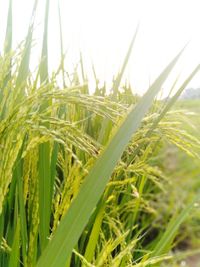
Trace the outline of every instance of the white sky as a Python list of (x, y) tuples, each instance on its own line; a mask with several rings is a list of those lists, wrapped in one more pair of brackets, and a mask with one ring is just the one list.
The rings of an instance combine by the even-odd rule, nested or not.
[[(70, 69), (77, 63), (80, 49), (90, 78), (91, 68), (91, 61), (95, 66), (97, 74), (101, 81), (106, 80), (110, 85), (112, 80), (112, 76), (116, 74), (121, 66), (128, 47), (139, 21), (140, 24), (139, 31), (134, 49), (127, 68), (125, 76), (131, 83), (133, 90), (139, 93), (143, 93), (169, 62), (181, 49), (189, 41), (189, 45), (170, 78), (164, 86), (165, 94), (169, 91), (171, 85), (176, 77), (181, 73), (179, 85), (183, 81), (200, 61), (200, 0), (60, 0), (64, 41), (64, 47), (67, 52), (66, 63), (66, 68)], [(13, 0), (14, 32), (14, 47), (25, 38), (34, 0)], [(51, 0), (50, 7), (49, 42), (49, 51), (51, 70), (56, 69), (59, 61), (59, 32), (57, 8), (57, 4), (58, 0)], [(41, 0), (39, 2), (36, 25), (35, 36), (37, 43), (34, 54), (35, 63), (39, 57), (39, 53), (43, 28), (43, 20), (45, 1)], [(1, 27), (0, 38), (1, 48), (3, 41), (5, 32), (8, 0), (0, 0), (0, 23)], [(194, 78), (188, 87), (200, 87), (200, 73)], [(91, 86), (93, 85), (91, 76)]]

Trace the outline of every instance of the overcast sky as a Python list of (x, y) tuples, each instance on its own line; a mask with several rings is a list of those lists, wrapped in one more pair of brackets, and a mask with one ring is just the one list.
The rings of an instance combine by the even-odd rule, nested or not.
[[(169, 91), (171, 85), (176, 77), (180, 74), (180, 78), (179, 85), (183, 81), (200, 61), (200, 0), (81, 0), (60, 0), (64, 41), (64, 47), (67, 52), (66, 63), (66, 68), (71, 68), (78, 60), (80, 49), (82, 52), (87, 70), (90, 78), (91, 68), (91, 61), (95, 66), (97, 74), (102, 81), (105, 80), (110, 84), (113, 76), (119, 69), (122, 63), (128, 47), (138, 23), (140, 24), (139, 31), (130, 61), (126, 71), (125, 77), (131, 82), (133, 89), (139, 93), (143, 93), (167, 64), (181, 49), (188, 41), (190, 42), (179, 63), (173, 73), (164, 87), (165, 93)], [(34, 0), (13, 0), (14, 32), (14, 47), (25, 38)], [(51, 0), (50, 7), (49, 42), (49, 51), (51, 70), (56, 69), (59, 61), (59, 34), (57, 0)], [(45, 1), (41, 0), (39, 2), (36, 24), (35, 35), (36, 44), (34, 58), (35, 62), (39, 57), (39, 50), (43, 28), (43, 20)], [(1, 45), (5, 33), (7, 9), (8, 1), (0, 0), (0, 21), (1, 28), (0, 37)], [(199, 73), (190, 85), (192, 87), (200, 87), (200, 75)], [(93, 85), (91, 77), (91, 87)]]

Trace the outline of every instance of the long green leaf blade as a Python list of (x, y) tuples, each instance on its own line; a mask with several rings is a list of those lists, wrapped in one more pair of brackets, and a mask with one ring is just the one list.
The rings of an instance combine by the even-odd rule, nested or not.
[(41, 83), (42, 83), (48, 79), (48, 43), (48, 31), (49, 13), (49, 0), (46, 1), (45, 15), (44, 30), (43, 37), (42, 52), (40, 68), (40, 75)]
[[(49, 231), (50, 227), (51, 200), (52, 188), (50, 166), (50, 162), (51, 158), (50, 153), (50, 142), (45, 142), (39, 146), (39, 216), (40, 222), (39, 229), (41, 249), (43, 251), (48, 242)], [(49, 10), (49, 0), (46, 1), (45, 15), (44, 28), (43, 39), (42, 52), (40, 68), (40, 79), (41, 83), (48, 83), (48, 44), (47, 46), (48, 38), (48, 32)], [(41, 107), (40, 112), (44, 111), (48, 106), (51, 106), (51, 103), (45, 102)], [(48, 122), (44, 126), (48, 128)]]
[(18, 75), (16, 82), (16, 88), (22, 85), (22, 83), (26, 80), (29, 73), (29, 67), (31, 52), (32, 40), (34, 23), (35, 19), (36, 12), (38, 0), (35, 0), (35, 3), (33, 8), (32, 15), (28, 31), (25, 42), (25, 45), (22, 56), (22, 59), (20, 63)]
[(10, 0), (9, 3), (9, 7), (7, 19), (7, 24), (6, 33), (4, 45), (4, 53), (6, 54), (10, 52), (12, 48), (12, 32), (13, 34), (12, 29), (12, 0)]
[(132, 50), (137, 36), (138, 30), (139, 27), (137, 27), (136, 31), (132, 39), (128, 50), (125, 58), (121, 69), (113, 85), (114, 98), (115, 96), (116, 98), (117, 91), (121, 82), (122, 78), (124, 73), (130, 57), (131, 55)]
[(18, 267), (19, 265), (18, 266), (19, 261), (20, 251), (19, 246), (20, 248), (20, 228), (19, 217), (17, 220), (17, 224), (15, 228), (15, 232), (12, 246), (12, 249), (9, 261), (8, 267)]

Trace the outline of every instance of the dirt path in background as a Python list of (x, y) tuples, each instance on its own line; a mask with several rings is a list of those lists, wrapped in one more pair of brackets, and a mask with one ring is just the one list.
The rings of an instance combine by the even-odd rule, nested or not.
[(191, 267), (200, 267), (200, 255), (196, 255), (196, 256), (189, 257), (186, 261), (186, 266)]
[[(178, 149), (174, 146), (169, 146), (166, 152), (166, 158), (165, 163), (166, 167), (169, 171), (174, 172), (177, 168), (178, 161), (177, 158), (177, 153)], [(184, 260), (180, 266), (181, 267), (200, 267), (200, 254), (192, 256), (191, 256)]]

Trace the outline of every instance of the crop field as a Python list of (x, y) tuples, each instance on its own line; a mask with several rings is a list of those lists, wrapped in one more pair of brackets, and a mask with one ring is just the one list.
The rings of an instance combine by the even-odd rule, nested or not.
[(48, 59), (48, 15), (49, 1), (47, 0), (44, 18), (44, 33), (42, 37), (41, 57), (35, 72), (30, 72), (33, 44), (34, 18), (37, 11), (37, 0), (34, 5), (26, 39), (14, 50), (12, 46), (13, 29), (12, 24), (12, 1), (10, 0), (7, 21), (4, 50), (0, 57), (0, 267), (140, 267), (195, 266), (198, 261), (200, 250), (200, 182), (199, 178), (200, 172), (200, 100), (179, 100), (180, 95), (199, 70), (198, 65), (185, 80), (175, 94), (166, 101), (158, 100), (156, 97), (184, 51), (180, 51), (162, 71), (142, 97), (134, 95), (129, 85), (122, 84), (122, 78), (137, 36), (137, 30), (127, 50), (121, 69), (113, 81), (112, 87), (107, 92), (105, 86), (100, 86), (94, 70), (96, 86), (91, 94), (81, 56), (79, 64), (70, 77), (64, 66), (64, 55), (62, 43), (62, 30), (60, 30), (60, 66), (52, 75), (49, 70)]
[[(171, 177), (173, 182), (170, 186), (170, 194), (175, 196), (172, 203), (179, 201), (187, 201), (188, 198), (192, 198), (193, 195), (198, 194), (200, 184), (199, 180), (200, 166), (198, 157), (189, 156), (179, 149), (170, 146), (166, 148), (167, 163), (169, 163), (166, 169), (169, 177)], [(178, 250), (181, 256), (181, 260), (179, 259), (178, 263), (173, 262), (174, 266), (189, 266), (195, 267), (199, 266), (200, 262), (200, 249), (199, 251), (200, 244), (199, 240), (200, 224), (199, 218), (200, 214), (197, 208), (195, 213), (191, 214), (191, 217), (187, 219), (180, 229), (180, 234), (179, 232), (178, 238), (180, 238), (180, 242), (175, 250), (175, 255)], [(174, 107), (174, 110), (181, 110), (186, 115), (185, 119), (183, 123), (183, 129), (185, 130), (195, 138), (199, 138), (200, 123), (199, 113), (200, 115), (200, 100), (196, 99), (194, 100), (181, 100), (177, 101)], [(163, 266), (171, 266), (172, 262), (168, 265)], [(198, 207), (198, 203), (196, 203), (196, 207)]]

